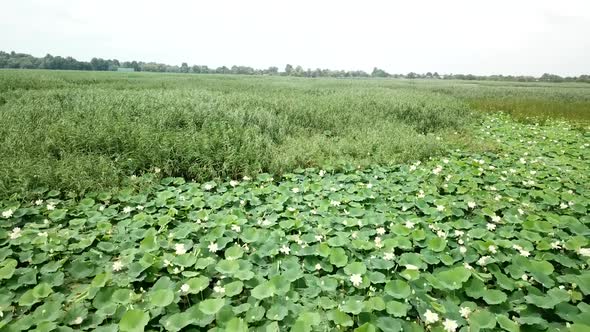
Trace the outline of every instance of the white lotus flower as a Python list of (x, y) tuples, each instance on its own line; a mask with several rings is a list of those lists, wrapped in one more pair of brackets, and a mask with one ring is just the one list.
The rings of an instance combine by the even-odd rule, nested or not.
[(318, 262), (315, 266), (316, 271), (317, 270), (321, 270), (322, 268), (322, 267)]
[(185, 283), (186, 284), (184, 284), (180, 287), (180, 291), (184, 293), (186, 293), (190, 291), (190, 285), (189, 285)]
[(210, 242), (209, 246), (208, 244), (208, 250), (212, 253), (213, 253), (219, 250), (217, 243), (213, 242)]
[(38, 206), (42, 205), (43, 204), (43, 200), (41, 199), (39, 199), (35, 201), (34, 204)]
[(468, 307), (461, 307), (459, 312), (462, 317), (466, 319), (468, 318), (471, 312), (471, 309)]
[(561, 246), (561, 242), (559, 241), (555, 241), (551, 243), (551, 244), (552, 249), (559, 249), (563, 248)]
[(55, 208), (55, 205), (52, 203), (50, 203), (46, 205), (46, 209), (51, 211), (52, 210), (56, 209)]
[(495, 230), (497, 226), (496, 225), (491, 223), (487, 223), (487, 225), (486, 226), (489, 231), (493, 231)]
[(135, 208), (140, 211), (144, 210), (144, 206), (140, 205), (139, 205)]
[(47, 237), (48, 235), (48, 233), (46, 232), (39, 232), (37, 235), (40, 237)]
[(519, 214), (522, 215), (524, 214), (524, 211), (523, 210), (519, 208), (518, 211)]
[(459, 250), (461, 254), (465, 254), (467, 250), (465, 246), (460, 246)]
[(449, 163), (449, 159), (443, 159), (443, 161), (442, 159), (443, 163), (448, 164)]
[(371, 189), (373, 186), (373, 184), (371, 183), (367, 183), (366, 186), (366, 188)]
[(377, 231), (377, 234), (381, 235), (385, 234), (386, 230), (382, 227), (378, 227), (380, 228), (377, 228), (376, 233)]
[(238, 225), (232, 225), (231, 227), (231, 231), (232, 230), (239, 233), (241, 231), (241, 227)]
[(435, 313), (428, 309), (424, 314), (425, 322), (427, 324), (431, 324), (436, 323), (439, 319), (439, 317), (437, 313)]
[(441, 238), (445, 239), (447, 236), (446, 232), (442, 231), (443, 230), (438, 230), (437, 232), (437, 236)]
[(395, 254), (393, 252), (388, 252), (384, 254), (384, 260), (388, 260), (386, 261), (393, 260), (395, 256)]
[(290, 190), (294, 193), (299, 193), (300, 191), (300, 189), (296, 187), (294, 188), (293, 188)]
[(406, 264), (405, 267), (407, 270), (419, 270), (419, 267), (416, 266), (411, 264)]
[(235, 187), (238, 185), (239, 185), (239, 181), (233, 180), (232, 180), (229, 182), (230, 186)]
[(463, 245), (464, 244), (464, 240), (463, 239), (459, 239), (457, 242), (461, 245)]
[(472, 201), (471, 201), (467, 203), (468, 207), (472, 209), (476, 207), (476, 203)]
[(383, 242), (382, 244), (381, 239), (380, 237), (376, 237), (374, 241), (375, 245), (378, 248), (382, 248), (383, 246)]
[(204, 189), (206, 190), (210, 190), (213, 189), (214, 186), (212, 184), (208, 183), (204, 185)]
[(124, 265), (120, 260), (116, 260), (118, 261), (113, 262), (112, 266), (112, 270), (115, 272), (121, 271)]
[(432, 170), (432, 173), (436, 175), (440, 174), (442, 170), (442, 166), (438, 165), (437, 167)]
[(437, 205), (436, 209), (441, 212), (445, 210), (445, 207), (442, 205)]
[(485, 266), (488, 262), (490, 258), (489, 256), (482, 256), (477, 262), (477, 264), (481, 266)]
[(528, 279), (528, 275), (524, 274), (521, 276), (521, 278), (522, 280), (527, 281)]
[(352, 232), (351, 237), (354, 239), (356, 239), (358, 235), (358, 232), (354, 231), (356, 232)]
[(98, 211), (104, 211), (105, 207), (106, 206), (102, 205), (101, 206), (100, 205), (98, 209), (100, 210)]
[(414, 171), (418, 168), (414, 165), (411, 165), (409, 169), (410, 171)]
[(418, 194), (417, 195), (418, 198), (424, 198), (425, 196), (425, 194), (423, 190), (420, 190)]
[(175, 253), (178, 255), (182, 255), (186, 253), (187, 251), (184, 245), (185, 244), (179, 243), (181, 244), (175, 244)]
[(325, 170), (320, 170), (319, 172), (319, 176), (322, 177), (326, 174)]
[(21, 228), (17, 227), (15, 227), (10, 234), (9, 237), (14, 240), (15, 239), (20, 237), (21, 235)]
[(590, 257), (590, 248), (580, 248), (578, 251), (579, 254), (586, 257)]
[(221, 294), (225, 293), (225, 288), (221, 286), (216, 285), (213, 289), (215, 293), (219, 293)]
[(243, 176), (243, 181), (249, 181), (252, 179), (248, 176)]
[(283, 245), (279, 250), (281, 252), (286, 255), (289, 255), (290, 254), (290, 250), (291, 250), (287, 245)]
[(495, 254), (497, 251), (496, 247), (494, 245), (490, 245), (488, 248), (488, 249), (490, 252)]
[(362, 283), (362, 278), (360, 274), (353, 274), (352, 276), (351, 274), (350, 280), (355, 287), (357, 287), (361, 285)]
[(158, 174), (159, 173), (161, 172), (161, 169), (157, 167), (154, 168), (154, 173)]
[(316, 241), (321, 242), (323, 238), (323, 236), (321, 235), (316, 235), (315, 237)]
[(521, 250), (520, 253), (520, 255), (525, 257), (529, 257), (530, 253), (530, 252), (525, 250)]
[(72, 322), (73, 325), (79, 325), (83, 322), (83, 318), (81, 316), (77, 316)]
[(560, 208), (562, 209), (566, 209), (570, 206), (566, 203), (562, 202), (560, 205)]
[(455, 320), (445, 319), (445, 320), (443, 323), (444, 330), (447, 332), (455, 332), (458, 327), (458, 325), (456, 321)]
[(330, 202), (331, 205), (337, 207), (338, 205), (339, 207), (341, 203), (339, 201), (333, 200)]
[(165, 267), (171, 266), (172, 264), (169, 260), (165, 259), (163, 262)]
[(124, 208), (123, 211), (125, 213), (129, 213), (133, 211), (133, 208), (129, 206), (128, 206)]
[(496, 215), (495, 215), (491, 217), (492, 221), (497, 223), (498, 222), (502, 221), (501, 220), (501, 217)]
[(471, 265), (466, 262), (462, 265), (464, 265), (464, 269), (465, 268), (468, 270), (472, 270), (473, 268)]
[(410, 221), (406, 221), (405, 226), (406, 228), (413, 229), (415, 225), (415, 223)]

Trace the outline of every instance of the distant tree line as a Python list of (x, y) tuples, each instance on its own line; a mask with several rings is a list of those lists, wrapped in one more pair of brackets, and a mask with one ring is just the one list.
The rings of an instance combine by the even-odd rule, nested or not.
[(205, 65), (197, 65), (189, 66), (185, 61), (179, 66), (153, 62), (133, 61), (121, 61), (113, 59), (92, 58), (89, 62), (77, 60), (71, 57), (52, 56), (48, 54), (44, 57), (38, 58), (28, 54), (12, 52), (8, 53), (0, 50), (0, 68), (29, 69), (78, 70), (107, 71), (115, 71), (119, 68), (132, 68), (136, 71), (154, 72), (213, 74), (271, 75), (303, 77), (370, 77), (418, 79), (443, 79), (508, 81), (531, 82), (537, 81), (550, 82), (585, 82), (590, 83), (590, 75), (582, 75), (575, 77), (567, 77), (546, 73), (539, 77), (528, 76), (496, 75), (485, 76), (468, 74), (446, 74), (442, 75), (435, 72), (428, 72), (424, 74), (411, 72), (407, 74), (391, 74), (382, 69), (374, 68), (370, 74), (361, 70), (353, 71), (322, 69), (305, 69), (300, 66), (287, 65), (282, 73), (278, 67), (272, 66), (266, 69), (257, 69), (246, 66), (239, 66), (210, 68)]

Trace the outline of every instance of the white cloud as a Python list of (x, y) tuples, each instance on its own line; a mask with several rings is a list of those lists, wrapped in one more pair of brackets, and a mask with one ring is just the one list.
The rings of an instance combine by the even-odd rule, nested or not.
[(126, 60), (156, 61), (172, 64), (184, 62), (214, 66), (239, 64), (261, 68), (273, 65), (283, 68), (286, 63), (299, 64), (306, 68), (361, 69), (370, 71), (374, 65), (396, 73), (436, 71), (443, 73), (506, 74), (527, 74), (538, 75), (549, 72), (565, 75), (577, 75), (590, 72), (590, 4), (585, 0), (541, 1), (528, 0), (518, 1), (501, 0), (492, 2), (470, 1), (363, 1), (249, 1), (229, 0), (207, 1), (128, 1), (21, 0), (4, 3), (0, 15), (0, 49), (31, 53), (39, 57), (47, 53), (88, 60), (93, 56)]

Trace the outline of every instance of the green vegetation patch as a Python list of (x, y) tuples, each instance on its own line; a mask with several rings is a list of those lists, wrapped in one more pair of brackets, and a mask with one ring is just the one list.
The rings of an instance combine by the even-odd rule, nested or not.
[(362, 80), (308, 80), (292, 78), (201, 75), (172, 75), (136, 74), (125, 76), (109, 73), (50, 72), (36, 71), (5, 71), (0, 78), (0, 93), (5, 101), (0, 107), (0, 198), (15, 194), (26, 198), (31, 191), (41, 187), (59, 189), (75, 194), (117, 187), (130, 175), (140, 175), (157, 167), (166, 175), (201, 181), (261, 173), (281, 174), (302, 167), (349, 164), (361, 165), (386, 164), (426, 158), (442, 152), (450, 143), (442, 138), (457, 132), (463, 144), (470, 144), (463, 139), (474, 118), (465, 103), (454, 97), (424, 90), (381, 87)]
[(132, 180), (146, 185), (111, 192), (92, 194), (80, 200), (62, 200), (57, 192), (46, 192), (30, 205), (7, 201), (0, 203), (0, 327), (9, 331), (36, 329), (123, 331), (203, 329), (213, 331), (351, 331), (457, 331), (461, 330), (550, 331), (588, 331), (590, 310), (590, 231), (589, 130), (574, 130), (566, 123), (553, 123), (549, 126), (514, 123), (506, 118), (492, 118), (484, 121), (478, 136), (498, 142), (498, 153), (451, 152), (426, 162), (367, 169), (351, 168), (341, 172), (309, 168), (274, 179), (266, 174), (229, 182), (214, 181), (198, 183), (151, 173)]

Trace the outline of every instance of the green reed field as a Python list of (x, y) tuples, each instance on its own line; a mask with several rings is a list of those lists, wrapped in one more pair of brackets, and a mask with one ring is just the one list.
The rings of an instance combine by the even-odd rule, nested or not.
[(298, 78), (160, 74), (136, 73), (132, 74), (42, 71), (1, 71), (0, 76), (0, 196), (14, 195), (25, 196), (34, 188), (58, 188), (76, 195), (87, 191), (116, 187), (130, 175), (139, 175), (155, 167), (160, 168), (164, 174), (199, 180), (232, 177), (267, 172), (279, 174), (299, 167), (386, 164), (427, 158), (452, 145), (482, 148), (480, 139), (469, 134), (470, 127), (478, 117), (475, 110), (502, 110), (518, 115), (560, 116), (589, 120), (590, 88), (585, 85), (531, 85), (395, 80), (305, 79)]
[(419, 159), (433, 155), (447, 144), (434, 138), (455, 131), (463, 131), (473, 119), (466, 103), (454, 97), (432, 92), (376, 85), (371, 82), (335, 80), (308, 80), (272, 77), (255, 77), (97, 73), (33, 72), (2, 72), (0, 87), (3, 102), (0, 153), (0, 192), (4, 195), (19, 189), (26, 190), (42, 186), (82, 192), (86, 190), (116, 186), (125, 177), (159, 167), (166, 174), (200, 180), (206, 180), (218, 177), (236, 177), (263, 171), (277, 173), (314, 165), (349, 163), (363, 165)]

